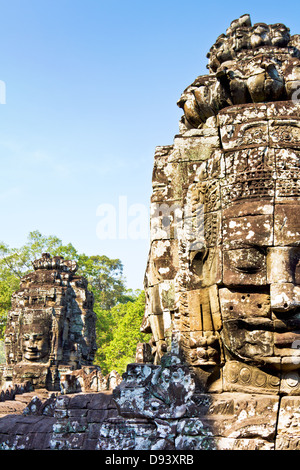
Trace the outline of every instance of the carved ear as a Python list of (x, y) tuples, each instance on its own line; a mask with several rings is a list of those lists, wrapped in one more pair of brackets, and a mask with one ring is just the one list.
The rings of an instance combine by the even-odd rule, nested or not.
[(200, 278), (202, 277), (203, 265), (208, 253), (208, 249), (205, 247), (201, 248), (203, 249), (192, 251), (190, 253), (190, 265), (192, 273), (196, 276)]

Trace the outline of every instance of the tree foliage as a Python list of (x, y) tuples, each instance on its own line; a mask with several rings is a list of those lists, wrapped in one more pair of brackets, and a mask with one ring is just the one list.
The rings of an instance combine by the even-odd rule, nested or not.
[(140, 327), (144, 314), (145, 296), (143, 291), (138, 291), (133, 295), (132, 300), (124, 304), (119, 303), (113, 307), (110, 311), (104, 311), (98, 312), (97, 331), (97, 336), (101, 345), (96, 354), (96, 360), (101, 366), (103, 373), (107, 373), (112, 370), (122, 373), (126, 368), (127, 364), (131, 362), (135, 362), (135, 358), (136, 346), (138, 342), (145, 342), (148, 338), (140, 332)]
[(0, 341), (4, 336), (7, 314), (11, 306), (11, 296), (19, 287), (21, 278), (33, 269), (32, 262), (41, 257), (42, 253), (48, 253), (52, 256), (62, 256), (66, 259), (75, 260), (78, 264), (78, 274), (84, 276), (88, 281), (88, 287), (93, 292), (95, 299), (94, 310), (97, 316), (96, 329), (98, 350), (96, 354), (95, 363), (102, 368), (103, 373), (107, 373), (114, 369), (121, 373), (125, 370), (126, 364), (133, 361), (137, 342), (146, 340), (139, 331), (144, 312), (144, 294), (141, 290), (135, 293), (126, 289), (122, 262), (118, 259), (111, 259), (104, 255), (89, 256), (78, 252), (71, 243), (64, 245), (57, 236), (44, 236), (38, 231), (29, 232), (26, 244), (19, 248), (11, 248), (4, 243), (0, 243)]

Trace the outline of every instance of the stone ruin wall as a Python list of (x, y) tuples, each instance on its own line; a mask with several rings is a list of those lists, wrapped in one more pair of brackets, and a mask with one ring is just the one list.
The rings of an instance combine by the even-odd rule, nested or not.
[(122, 381), (112, 392), (65, 394), (30, 401), (23, 415), (5, 416), (0, 420), (0, 440), (3, 448), (131, 450), (274, 449), (279, 450), (298, 449), (300, 436), (299, 412), (300, 408), (299, 345), (300, 337), (300, 233), (299, 202), (300, 136), (298, 95), (300, 75), (300, 38), (283, 25), (252, 24), (248, 14), (232, 22), (225, 34), (220, 36), (209, 52), (208, 75), (198, 77), (183, 93), (178, 103), (183, 112), (179, 132), (172, 145), (158, 147), (155, 154), (151, 206), (151, 243), (145, 279), (146, 305), (142, 331), (153, 334), (150, 343), (137, 345), (137, 363), (128, 365)]

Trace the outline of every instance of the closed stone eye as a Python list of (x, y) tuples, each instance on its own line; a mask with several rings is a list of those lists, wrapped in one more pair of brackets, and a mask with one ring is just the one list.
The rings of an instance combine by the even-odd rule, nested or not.
[(265, 254), (260, 249), (254, 248), (248, 248), (242, 249), (232, 250), (230, 254), (230, 264), (233, 269), (240, 272), (252, 274), (257, 272), (261, 270), (265, 267)]
[(252, 274), (257, 272), (261, 270), (262, 268), (263, 267), (255, 266), (238, 266), (234, 268), (236, 269), (236, 270), (241, 272), (246, 273)]

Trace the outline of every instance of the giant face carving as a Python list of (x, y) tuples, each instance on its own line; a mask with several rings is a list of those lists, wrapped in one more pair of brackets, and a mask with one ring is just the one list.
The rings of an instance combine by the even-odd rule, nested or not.
[(20, 342), (20, 352), (24, 361), (38, 363), (44, 363), (48, 361), (50, 356), (51, 344), (50, 338), (51, 334), (51, 322), (49, 316), (46, 314), (38, 314), (36, 315), (28, 315), (21, 318), (19, 344)]
[[(185, 178), (181, 191), (183, 204), (173, 204), (182, 215), (176, 218), (176, 210), (171, 210), (169, 216), (170, 223), (169, 230), (154, 231), (146, 277), (146, 290), (147, 304), (145, 320), (145, 331), (152, 331), (156, 361), (170, 348), (170, 338), (174, 332), (179, 332), (181, 352), (188, 363), (198, 370), (219, 368), (224, 371), (224, 390), (233, 390), (230, 380), (239, 380), (241, 371), (244, 378), (255, 370), (255, 383), (267, 383), (264, 390), (277, 391), (283, 374), (295, 374), (299, 368), (300, 360), (300, 241), (299, 196), (300, 151), (298, 140), (298, 104), (278, 103), (232, 106), (219, 112), (216, 135), (220, 135), (222, 150), (213, 148), (205, 161), (185, 163), (190, 155), (194, 156), (198, 147), (202, 153), (206, 143), (210, 145), (211, 133), (194, 140), (195, 149), (188, 147), (182, 161), (165, 165), (166, 171), (174, 170), (173, 186), (168, 182), (168, 193), (163, 190), (163, 172), (157, 173), (158, 190), (154, 187), (153, 201), (165, 194), (169, 194), (173, 203), (177, 180)], [(201, 227), (192, 223), (198, 210), (203, 219), (203, 241), (197, 240), (196, 229)], [(170, 152), (170, 161), (178, 155), (176, 147)], [(242, 383), (241, 390), (250, 386)], [(177, 144), (182, 152), (181, 141)]]
[(49, 356), (50, 349), (49, 336), (49, 331), (45, 331), (44, 329), (37, 325), (33, 330), (31, 325), (25, 325), (22, 330), (22, 350), (24, 359), (28, 361), (39, 361), (44, 360), (46, 356)]
[(290, 203), (273, 205), (264, 201), (234, 205), (223, 213), (223, 234), (224, 238), (223, 255), (223, 286), (219, 288), (219, 294), (223, 324), (222, 337), (225, 348), (232, 358), (258, 365), (268, 365), (282, 370), (299, 368), (298, 361), (294, 359), (297, 355), (297, 347), (300, 343), (300, 233), (299, 206)]
[[(259, 366), (264, 366), (282, 371), (299, 368), (298, 349), (300, 342), (300, 301), (299, 290), (300, 248), (299, 191), (298, 182), (300, 170), (298, 143), (298, 105), (279, 103), (275, 105), (261, 105), (253, 114), (248, 124), (236, 116), (232, 119), (225, 109), (220, 121), (231, 125), (221, 126), (221, 132), (225, 149), (224, 155), (226, 176), (221, 184), (221, 194), (222, 279), (218, 288), (222, 322), (221, 338), (228, 358)], [(290, 112), (293, 118), (275, 120), (280, 115), (285, 116)], [(228, 140), (228, 128), (235, 130)], [(260, 114), (260, 119), (255, 118), (255, 114)], [(252, 108), (249, 106), (245, 114)]]

